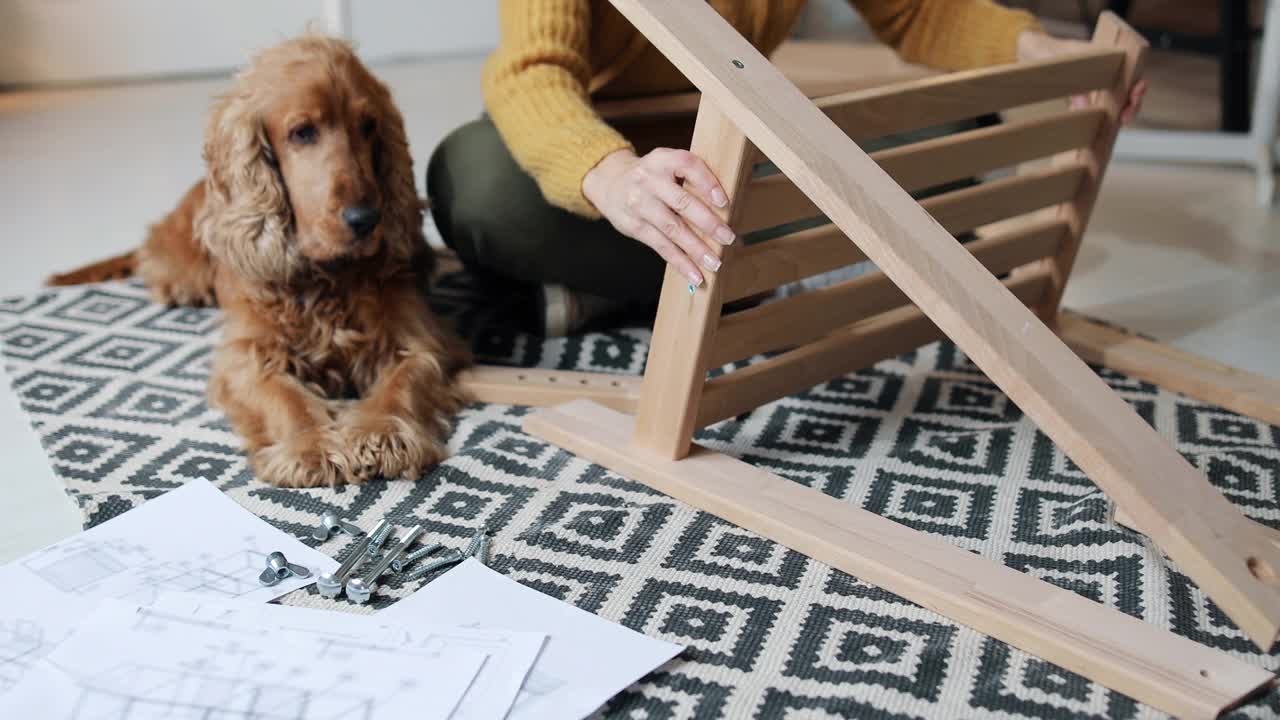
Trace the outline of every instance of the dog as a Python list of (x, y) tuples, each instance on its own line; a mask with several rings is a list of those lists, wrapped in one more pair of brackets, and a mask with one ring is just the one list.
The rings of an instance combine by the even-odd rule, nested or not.
[(54, 285), (137, 273), (157, 301), (177, 305), (219, 305), (225, 313), (223, 337), (213, 357), (209, 383), (209, 402), (226, 413), (259, 479), (279, 486), (312, 487), (361, 482), (376, 476), (415, 479), (447, 456), (446, 438), (452, 418), (468, 401), (455, 377), (470, 361), (469, 351), (428, 309), (426, 289), (436, 259), (422, 232), (425, 205), (419, 200), (403, 120), (387, 88), (364, 66), (347, 42), (310, 34), (259, 52), (213, 107), (202, 150), (207, 173), (149, 233), (139, 250), (51, 280)]

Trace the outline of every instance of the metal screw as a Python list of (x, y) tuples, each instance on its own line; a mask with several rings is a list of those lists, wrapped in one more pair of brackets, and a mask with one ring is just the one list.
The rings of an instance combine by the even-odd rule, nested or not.
[(481, 539), (475, 551), (471, 556), (477, 559), (481, 564), (488, 565), (488, 553), (491, 542), (491, 537), (486, 534)]
[(482, 527), (475, 532), (471, 538), (466, 548), (462, 553), (466, 556), (474, 556), (481, 543), (483, 538), (487, 536), (487, 528)]
[(426, 576), (439, 569), (458, 563), (465, 559), (464, 553), (455, 548), (450, 548), (441, 556), (420, 565), (403, 578), (406, 581), (414, 581)]
[[(346, 559), (334, 572), (321, 574), (317, 580), (317, 587), (320, 594), (327, 598), (335, 598), (340, 595), (345, 584), (354, 570), (364, 558), (373, 535), (365, 535), (360, 540)], [(381, 530), (384, 525), (389, 526), (389, 521), (383, 520), (375, 530), (375, 533)]]
[(423, 527), (419, 525), (411, 529), (402, 541), (398, 543), (360, 577), (353, 578), (347, 582), (345, 589), (349, 599), (358, 604), (363, 604), (369, 601), (377, 586), (376, 581), (381, 574), (386, 571), (393, 561), (423, 533)]
[(293, 576), (307, 578), (311, 576), (311, 571), (305, 567), (288, 561), (282, 552), (276, 551), (267, 555), (266, 567), (259, 576), (260, 583), (266, 586), (274, 586), (283, 580)]
[(327, 541), (335, 532), (345, 532), (353, 536), (363, 535), (363, 530), (351, 523), (340, 518), (336, 512), (328, 511), (322, 516), (320, 525), (313, 533), (313, 538), (322, 542)]
[(395, 573), (403, 572), (408, 566), (444, 547), (438, 543), (434, 543), (429, 545), (422, 547), (410, 553), (399, 556), (392, 561), (391, 568)]
[(370, 558), (377, 560), (382, 554), (382, 547), (393, 533), (394, 528), (389, 521), (384, 520), (371, 534), (367, 551)]
[(745, 67), (742, 61), (737, 59), (733, 59), (732, 62), (733, 66), (739, 69), (743, 69)]

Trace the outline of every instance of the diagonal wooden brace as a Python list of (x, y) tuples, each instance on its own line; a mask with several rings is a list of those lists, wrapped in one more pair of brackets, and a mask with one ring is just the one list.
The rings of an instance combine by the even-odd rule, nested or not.
[[(845, 134), (706, 3), (683, 0), (612, 0), (613, 4), (731, 120), (784, 173), (1096, 483), (1137, 522), (1259, 647), (1270, 650), (1280, 628), (1280, 549), (1209, 485), (1208, 481), (1097, 377), (1036, 315), (1027, 309)], [(1116, 86), (1124, 91), (1142, 54), (1136, 52)]]

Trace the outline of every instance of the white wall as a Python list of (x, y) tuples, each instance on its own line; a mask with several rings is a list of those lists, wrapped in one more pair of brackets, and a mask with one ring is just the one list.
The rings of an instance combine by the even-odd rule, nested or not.
[[(223, 72), (242, 65), (251, 52), (306, 30), (309, 24), (323, 30), (343, 0), (20, 0), (0, 0), (0, 85), (56, 84)], [(433, 56), (484, 52), (497, 44), (496, 0), (348, 0), (351, 34), (366, 59), (372, 61), (401, 56)]]

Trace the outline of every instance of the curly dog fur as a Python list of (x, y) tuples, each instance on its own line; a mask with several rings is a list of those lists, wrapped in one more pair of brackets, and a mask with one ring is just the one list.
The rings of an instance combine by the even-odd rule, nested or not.
[(388, 90), (361, 63), (348, 45), (335, 39), (311, 36), (289, 41), (258, 54), (214, 107), (203, 144), (207, 176), (188, 191), (176, 209), (155, 225), (135, 258), (136, 270), (159, 302), (188, 305), (219, 304), (225, 311), (224, 336), (213, 360), (209, 389), (211, 403), (226, 412), (259, 478), (280, 486), (309, 487), (362, 481), (375, 476), (412, 479), (445, 457), (449, 420), (466, 402), (454, 376), (470, 360), (461, 343), (442, 327), (427, 306), (426, 287), (435, 259), (422, 234), (423, 217), (402, 118)]

